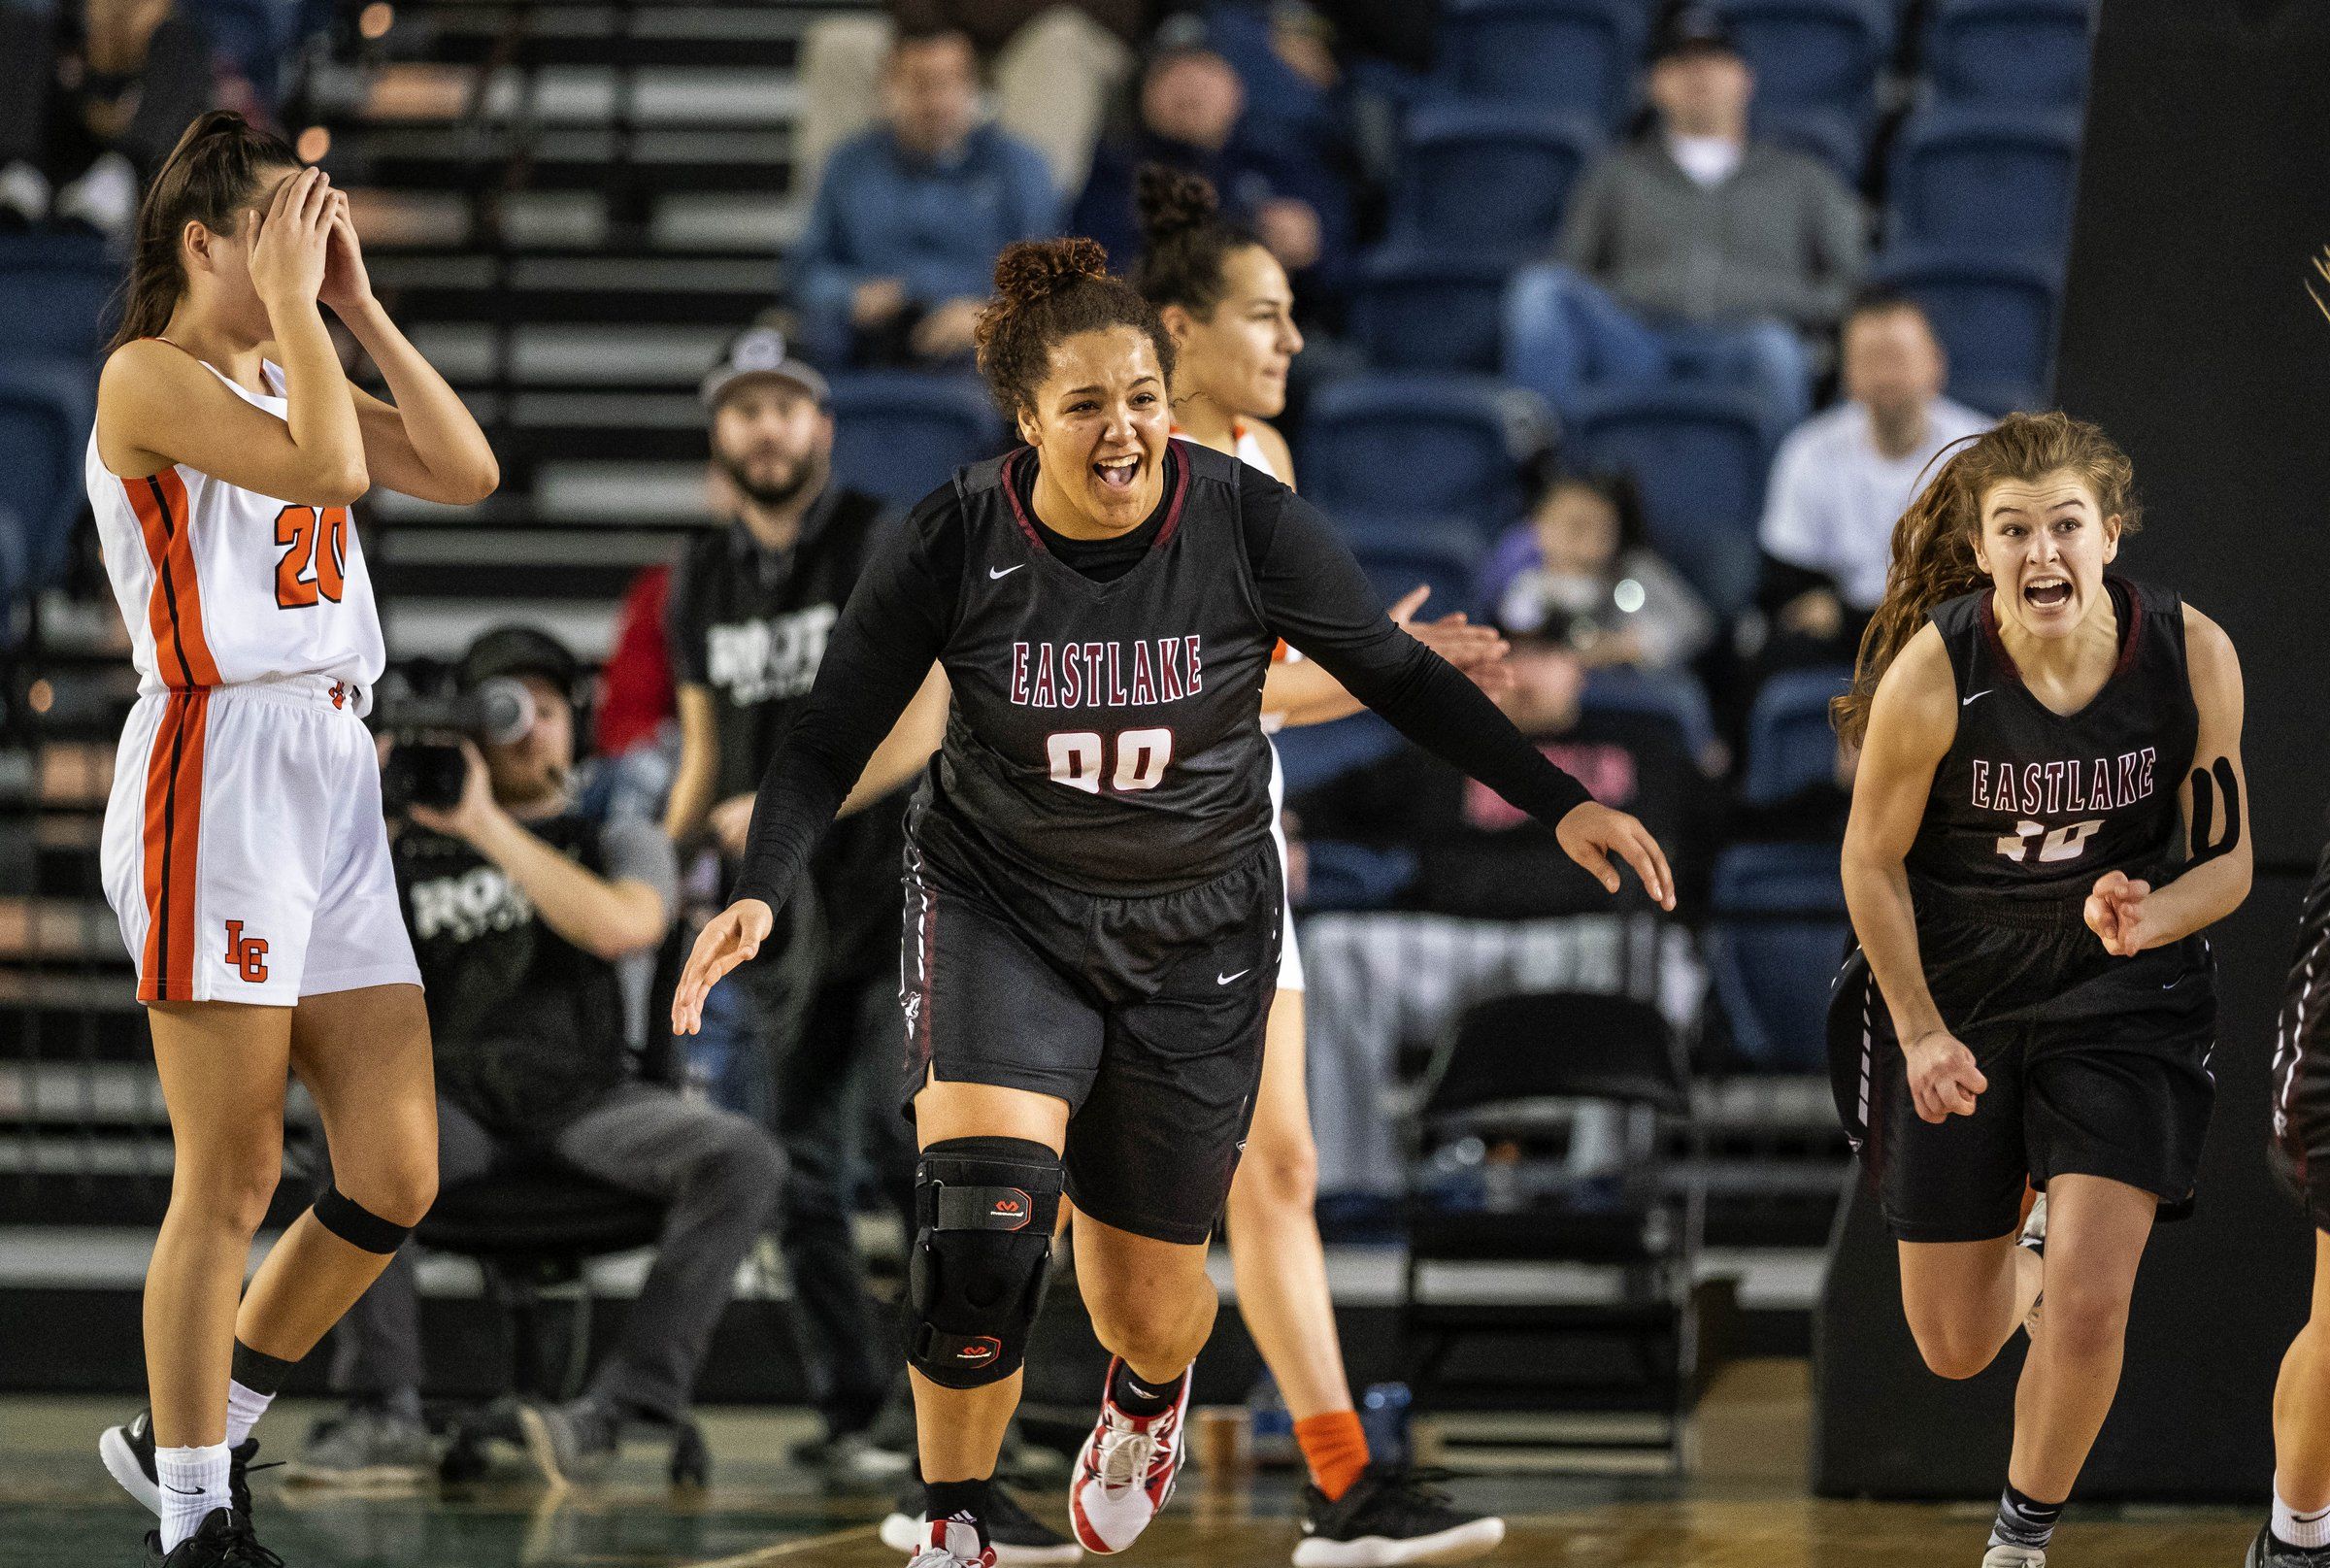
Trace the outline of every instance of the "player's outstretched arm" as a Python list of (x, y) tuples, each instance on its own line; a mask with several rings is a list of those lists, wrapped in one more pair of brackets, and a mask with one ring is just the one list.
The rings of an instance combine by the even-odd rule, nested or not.
[(2216, 623), (2186, 605), (2184, 618), (2189, 680), (2200, 717), (2192, 772), (2180, 786), (2180, 799), (2187, 831), (2189, 859), (2172, 881), (2158, 887), (2114, 871), (2098, 880), (2085, 903), (2084, 917), (2109, 951), (2121, 957), (2177, 942), (2229, 915), (2244, 901), (2250, 886), (2253, 855), (2246, 812), (2247, 795), (2240, 750), (2245, 695), (2238, 656), (2228, 637)]
[[(1419, 584), (1389, 608), (1390, 619), (1463, 672), (1485, 690), (1494, 693), (1510, 684), (1511, 676), (1504, 662), (1510, 647), (1495, 627), (1473, 623), (1464, 612), (1455, 612), (1425, 622), (1415, 618), (1432, 590)], [(1326, 722), (1360, 713), (1366, 707), (1314, 660), (1275, 661), (1266, 675), (1262, 696), (1262, 713), (1290, 728)]]

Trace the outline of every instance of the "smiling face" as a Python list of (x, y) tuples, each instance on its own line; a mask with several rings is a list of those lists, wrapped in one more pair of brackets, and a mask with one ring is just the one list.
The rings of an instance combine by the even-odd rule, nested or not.
[(1245, 246), (1224, 255), (1221, 271), (1222, 294), (1204, 318), (1175, 306), (1167, 319), (1180, 349), (1176, 372), (1188, 391), (1202, 393), (1237, 415), (1272, 419), (1285, 409), (1287, 369), (1305, 342), (1292, 317), (1293, 298), (1284, 268), (1261, 246)]
[(1047, 375), (1018, 417), (1019, 435), (1040, 452), (1041, 483), (1098, 535), (1118, 534), (1139, 526), (1154, 509), (1161, 495), (1163, 463), (1171, 423), (1165, 380), (1149, 335), (1130, 326), (1113, 326), (1065, 336), (1051, 349)]
[(2116, 557), (2121, 518), (2103, 517), (2091, 486), (2075, 472), (2060, 469), (2031, 481), (1998, 481), (1982, 497), (1980, 532), (1976, 542), (1976, 560), (1993, 581), (2000, 619), (2038, 639), (2069, 636), (2103, 598), (2104, 568)]

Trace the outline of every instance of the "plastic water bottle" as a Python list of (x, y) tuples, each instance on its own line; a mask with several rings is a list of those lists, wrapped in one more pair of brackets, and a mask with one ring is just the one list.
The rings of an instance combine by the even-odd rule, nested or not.
[(1384, 1383), (1369, 1385), (1362, 1399), (1361, 1419), (1373, 1462), (1405, 1463), (1410, 1457), (1410, 1420), (1412, 1398), (1410, 1387), (1402, 1383)]
[(1296, 1463), (1300, 1456), (1293, 1429), (1293, 1418), (1270, 1374), (1264, 1370), (1253, 1385), (1248, 1400), (1252, 1458), (1257, 1467), (1282, 1467)]

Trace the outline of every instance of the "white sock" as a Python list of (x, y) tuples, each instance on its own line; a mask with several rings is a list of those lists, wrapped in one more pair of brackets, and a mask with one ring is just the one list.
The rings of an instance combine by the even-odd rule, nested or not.
[(160, 1540), (165, 1554), (192, 1535), (211, 1511), (229, 1507), (229, 1457), (226, 1444), (195, 1448), (158, 1448), (155, 1451), (156, 1472), (161, 1493)]
[(239, 1382), (230, 1381), (226, 1444), (230, 1450), (240, 1447), (249, 1437), (273, 1401), (274, 1394), (263, 1394), (248, 1387)]
[(2293, 1511), (2280, 1495), (2277, 1485), (2274, 1495), (2270, 1529), (2274, 1536), (2288, 1545), (2309, 1550), (2330, 1547), (2330, 1509), (2315, 1510), (2303, 1514)]

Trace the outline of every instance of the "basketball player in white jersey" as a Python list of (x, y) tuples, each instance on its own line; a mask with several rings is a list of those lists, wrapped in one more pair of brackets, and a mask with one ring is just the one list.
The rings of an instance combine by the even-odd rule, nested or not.
[[(435, 1195), (436, 1133), (430, 1042), (416, 970), (391, 875), (374, 744), (360, 720), (385, 660), (379, 617), (349, 508), (374, 484), (456, 506), (481, 501), (497, 484), (496, 462), (480, 428), (373, 298), (345, 196), (280, 139), (217, 111), (193, 122), (149, 188), (140, 212), (123, 321), (103, 372), (84, 471), (107, 570), (131, 641), (141, 690), (123, 734), (102, 839), (105, 890), (135, 964), (174, 1138), (173, 1192), (148, 1273), (143, 1320), (150, 1410), (100, 1440), (108, 1470), (160, 1517), (146, 1560), (175, 1568), (248, 1568), (281, 1563), (252, 1535), (244, 1482), (254, 1423), (283, 1378), (373, 1281)], [(243, 1290), (250, 1243), (279, 1182), (286, 1076), (312, 1090), (327, 1136), (336, 1183), (294, 1221)], [(350, 384), (324, 324), (328, 306), (383, 372), (393, 406)]]
[[(1460, 1561), (1488, 1552), (1503, 1539), (1503, 1520), (1461, 1514), (1399, 1464), (1372, 1456), (1349, 1395), (1315, 1217), (1315, 1156), (1307, 1100), (1303, 967), (1289, 904), (1278, 993), (1267, 1027), (1262, 1082), (1248, 1143), (1226, 1205), (1227, 1230), (1242, 1315), (1295, 1420), (1295, 1433), (1312, 1476), (1293, 1561), (1301, 1568), (1387, 1568), (1394, 1564)], [(1294, 486), (1289, 446), (1265, 420), (1283, 410), (1288, 365), (1304, 342), (1292, 318), (1292, 292), (1282, 267), (1257, 238), (1222, 218), (1211, 184), (1201, 178), (1151, 165), (1140, 172), (1139, 202), (1146, 250), (1131, 280), (1158, 308), (1178, 349), (1171, 396), (1178, 434), (1238, 457)], [(1274, 667), (1264, 688), (1265, 726), (1315, 723), (1358, 712), (1360, 705), (1318, 666), (1296, 659)], [(1442, 635), (1481, 640), (1485, 652), (1502, 652), (1491, 632), (1453, 616), (1438, 623)], [(1282, 779), (1273, 749), (1272, 831), (1283, 861)], [(1393, 609), (1405, 622), (1425, 597), (1420, 587)]]

